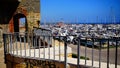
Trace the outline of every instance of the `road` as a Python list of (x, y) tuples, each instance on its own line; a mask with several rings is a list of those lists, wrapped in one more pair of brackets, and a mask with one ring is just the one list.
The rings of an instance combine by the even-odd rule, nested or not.
[[(85, 48), (86, 50), (86, 55), (91, 61), (92, 59), (92, 48), (84, 47), (85, 46), (80, 46), (80, 56), (85, 56)], [(114, 48), (110, 48), (109, 55), (109, 62), (113, 64), (115, 64), (115, 51), (116, 49)], [(101, 61), (103, 62), (107, 62), (107, 49), (102, 49), (101, 52)], [(99, 61), (99, 50), (97, 49), (93, 49), (93, 57), (94, 61)], [(67, 45), (70, 46), (72, 48), (72, 52), (76, 54), (77, 54), (77, 45), (69, 44)], [(118, 52), (117, 56), (118, 54), (117, 58), (118, 56), (117, 60), (119, 60), (117, 62), (120, 66), (120, 48), (118, 48)]]

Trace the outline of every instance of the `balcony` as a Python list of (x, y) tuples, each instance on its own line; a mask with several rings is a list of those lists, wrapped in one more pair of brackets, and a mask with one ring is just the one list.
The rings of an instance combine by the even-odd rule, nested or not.
[[(18, 63), (20, 64), (24, 64), (27, 68), (31, 67), (50, 68), (120, 68), (120, 52), (120, 37), (110, 37), (106, 38), (100, 37), (77, 37), (75, 42), (69, 42), (68, 39), (69, 36), (53, 36), (48, 30), (40, 29), (40, 31), (35, 30), (33, 33), (8, 33), (3, 35), (4, 42), (4, 46), (5, 62), (8, 66), (12, 66), (13, 65), (13, 68), (14, 68), (14, 64), (8, 64), (8, 62), (12, 62), (16, 64)], [(76, 58), (74, 57), (75, 55), (76, 57)], [(84, 57), (82, 58), (79, 57)]]

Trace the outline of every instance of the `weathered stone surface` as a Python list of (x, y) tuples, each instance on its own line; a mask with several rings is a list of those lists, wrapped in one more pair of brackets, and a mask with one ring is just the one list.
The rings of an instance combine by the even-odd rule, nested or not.
[(28, 7), (25, 9), (29, 12), (33, 11), (35, 13), (40, 13), (40, 0), (22, 0), (20, 4), (20, 6)]
[[(33, 27), (39, 27), (38, 21), (40, 21), (40, 0), (20, 0), (19, 5), (13, 5), (17, 7), (15, 10), (14, 8), (15, 11), (12, 16), (4, 16), (2, 17), (7, 17), (5, 18), (10, 17), (11, 17), (9, 22), (6, 24), (7, 23), (3, 24), (3, 23), (7, 21), (3, 20), (5, 21), (1, 20), (0, 23), (2, 22), (2, 24), (0, 24), (0, 29), (1, 27), (3, 31), (8, 32), (14, 32), (18, 31), (16, 32), (20, 31), (20, 28), (14, 28), (16, 27), (20, 26), (19, 25), (19, 19), (25, 17), (26, 18), (26, 22), (25, 31), (30, 31), (28, 32), (32, 31)], [(8, 8), (12, 10), (13, 10), (13, 9), (11, 9), (15, 7), (7, 7)], [(4, 14), (3, 12), (3, 14), (1, 13), (0, 16)], [(14, 20), (18, 20), (18, 22), (16, 21)], [(2, 7), (5, 8), (6, 8), (6, 7)], [(10, 13), (9, 10), (8, 12)], [(18, 24), (14, 24), (17, 23), (18, 23)]]

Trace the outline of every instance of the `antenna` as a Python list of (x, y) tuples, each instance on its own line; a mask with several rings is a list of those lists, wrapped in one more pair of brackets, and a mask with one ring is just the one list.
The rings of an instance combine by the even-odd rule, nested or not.
[(44, 27), (45, 29), (46, 22), (45, 18), (44, 21)]
[(115, 14), (113, 18), (114, 18), (114, 23), (116, 23), (115, 18)]
[(111, 7), (111, 21), (114, 25), (116, 23), (115, 19), (115, 15), (113, 9), (113, 7)]
[(98, 23), (98, 16), (96, 16), (96, 23)]

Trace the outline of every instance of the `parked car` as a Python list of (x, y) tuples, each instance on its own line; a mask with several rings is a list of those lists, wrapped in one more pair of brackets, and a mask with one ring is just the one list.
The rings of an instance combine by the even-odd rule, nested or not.
[[(93, 46), (93, 42), (91, 40), (81, 39), (80, 40), (80, 44), (84, 46), (91, 47)], [(72, 42), (73, 44), (78, 45), (79, 39), (75, 38), (74, 38)]]

